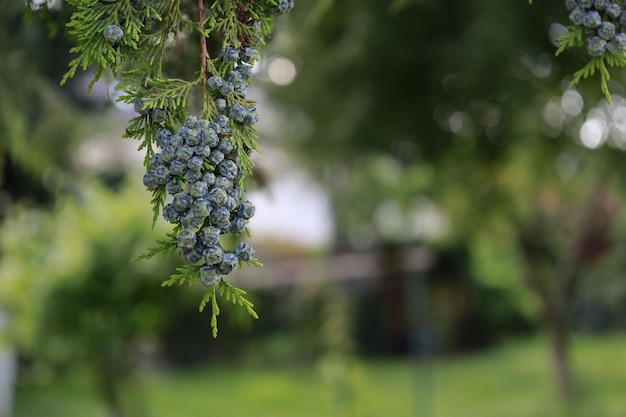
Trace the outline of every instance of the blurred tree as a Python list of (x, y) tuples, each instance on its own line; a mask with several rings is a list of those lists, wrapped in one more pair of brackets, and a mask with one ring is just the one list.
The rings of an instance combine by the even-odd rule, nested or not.
[[(285, 55), (294, 63), (298, 74), (289, 88), (271, 87), (272, 99), (283, 109), (284, 145), (294, 150), (303, 164), (314, 171), (329, 190), (335, 211), (339, 245), (436, 238), (437, 245), (474, 245), (486, 239), (513, 251), (499, 285), (519, 276), (535, 294), (550, 337), (558, 386), (567, 397), (573, 390), (567, 358), (568, 319), (573, 296), (583, 268), (610, 249), (610, 229), (623, 198), (622, 152), (624, 139), (618, 131), (593, 131), (605, 139), (591, 145), (579, 132), (585, 120), (584, 108), (596, 111), (599, 88), (591, 82), (583, 84), (584, 95), (567, 88), (568, 73), (580, 66), (576, 52), (568, 52), (555, 61), (556, 38), (565, 29), (557, 22), (568, 22), (565, 8), (558, 2), (502, 2), (495, 0), (384, 2), (350, 0), (338, 2), (328, 1), (300, 4), (285, 23), (292, 29), (277, 38), (275, 53)], [(619, 105), (614, 105), (603, 113), (610, 115)]]

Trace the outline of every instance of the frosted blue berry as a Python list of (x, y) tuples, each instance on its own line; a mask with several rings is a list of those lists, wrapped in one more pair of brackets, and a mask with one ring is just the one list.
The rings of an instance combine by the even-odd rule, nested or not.
[(593, 0), (578, 0), (579, 7), (584, 8), (591, 8), (593, 4)]
[(251, 77), (253, 72), (253, 68), (252, 65), (244, 64), (240, 64), (236, 69), (244, 80), (249, 78)]
[(259, 121), (259, 116), (256, 112), (256, 108), (251, 108), (247, 113), (244, 119), (243, 123), (244, 123), (248, 125), (253, 125)]
[(203, 130), (209, 129), (210, 127), (210, 121), (206, 119), (198, 119), (196, 126), (196, 128)]
[(568, 11), (570, 11), (577, 7), (578, 7), (578, 5), (577, 0), (566, 0), (565, 2), (565, 6)]
[(228, 190), (233, 186), (232, 181), (229, 180), (229, 179), (222, 176), (218, 176), (215, 181), (214, 185), (215, 189), (221, 189), (226, 192)]
[(284, 14), (290, 11), (294, 6), (294, 1), (292, 0), (274, 0), (276, 3), (276, 5), (268, 4), (268, 8), (271, 13), (278, 14)]
[(212, 173), (206, 173), (203, 177), (202, 181), (206, 183), (206, 184), (210, 186), (214, 184), (216, 179), (215, 175)]
[(143, 77), (141, 85), (144, 89), (148, 90), (152, 88), (154, 85), (155, 79), (153, 76), (147, 75)]
[(223, 96), (227, 96), (233, 93), (234, 91), (234, 87), (233, 83), (229, 82), (224, 82), (220, 88), (219, 86), (219, 91)]
[(585, 13), (581, 8), (577, 7), (570, 12), (569, 17), (570, 21), (576, 25), (581, 25), (583, 22), (583, 18), (584, 20)]
[(619, 33), (614, 36), (612, 43), (617, 50), (618, 52), (622, 52), (626, 51), (626, 34), (624, 33)]
[(143, 185), (147, 188), (151, 190), (155, 190), (155, 189), (159, 188), (159, 183), (157, 180), (157, 176), (156, 176), (154, 171), (148, 171), (143, 177)]
[(161, 153), (161, 157), (164, 162), (168, 164), (172, 162), (175, 159), (176, 155), (176, 148), (170, 145), (166, 145), (163, 149)]
[(232, 70), (226, 75), (225, 80), (225, 81), (232, 82), (234, 85), (238, 83), (243, 81), (243, 78), (240, 72), (236, 70)]
[[(605, 10), (606, 6), (609, 4), (609, 0), (593, 0), (593, 7), (597, 10)], [(570, 3), (574, 1), (575, 0), (567, 0), (566, 3), (566, 7), (569, 7)]]
[(214, 129), (211, 128), (206, 131), (206, 137), (204, 143), (211, 147), (212, 148), (217, 146), (219, 142), (219, 137), (217, 133)]
[(181, 192), (182, 192), (182, 188), (181, 181), (176, 179), (170, 179), (165, 186), (165, 188), (168, 194), (173, 195), (177, 194)]
[(176, 159), (181, 160), (179, 161), (187, 162), (194, 154), (194, 149), (191, 147), (187, 145), (183, 145), (178, 148), (178, 149), (176, 153)]
[(156, 142), (158, 147), (159, 146), (163, 150), (166, 146), (171, 145), (170, 141), (172, 134), (169, 130), (162, 128), (157, 131), (155, 137)]
[(180, 222), (182, 226), (186, 229), (196, 229), (204, 222), (204, 218), (200, 218), (195, 216), (191, 209), (183, 213), (180, 217)]
[(606, 49), (607, 42), (603, 39), (598, 36), (592, 36), (587, 39), (587, 50), (589, 54), (594, 57), (602, 56)]
[(222, 261), (224, 254), (223, 250), (218, 246), (211, 246), (206, 248), (203, 252), (203, 256), (205, 261), (208, 265), (213, 265), (218, 264)]
[(182, 146), (184, 142), (184, 138), (180, 135), (179, 134), (175, 134), (171, 136), (170, 141), (170, 145), (176, 148), (177, 149), (181, 146)]
[(239, 170), (236, 164), (231, 160), (223, 160), (217, 167), (219, 173), (224, 177), (231, 180), (237, 176)]
[(149, 160), (149, 165), (151, 169), (156, 169), (157, 167), (165, 165), (161, 155), (157, 153), (152, 155)]
[(224, 160), (224, 154), (218, 150), (213, 150), (215, 151), (212, 151), (208, 158), (209, 163), (210, 163), (215, 166), (217, 165)]
[(218, 266), (219, 270), (222, 274), (228, 274), (238, 267), (239, 263), (239, 259), (236, 254), (231, 252), (226, 252), (223, 256), (222, 260)]
[(187, 167), (191, 170), (197, 171), (201, 169), (203, 164), (203, 159), (199, 156), (192, 156), (187, 162)]
[(205, 226), (199, 232), (198, 236), (201, 242), (208, 247), (212, 247), (216, 245), (219, 241), (221, 232), (217, 228), (210, 226)]
[(222, 59), (225, 63), (234, 64), (239, 60), (239, 52), (235, 48), (228, 46), (223, 50), (222, 55)]
[(184, 179), (189, 183), (193, 183), (200, 180), (203, 176), (201, 171), (197, 170), (187, 169), (184, 175)]
[(233, 144), (231, 140), (227, 138), (223, 138), (217, 148), (217, 150), (221, 151), (223, 154), (227, 154), (231, 152), (234, 148)]
[(228, 117), (224, 115), (218, 115), (215, 120), (217, 125), (221, 126), (223, 128), (228, 126)]
[(255, 213), (255, 206), (250, 201), (246, 200), (246, 201), (241, 202), (238, 209), (238, 215), (243, 218), (245, 219), (249, 219), (253, 217)]
[(196, 116), (194, 115), (188, 115), (185, 120), (183, 124), (184, 127), (191, 128), (195, 128), (198, 120)]
[(177, 235), (177, 246), (182, 249), (193, 249), (196, 244), (196, 234), (192, 230), (186, 229), (182, 229)]
[(189, 194), (193, 197), (198, 198), (205, 197), (208, 193), (208, 184), (205, 183), (201, 181), (200, 181), (193, 183), (191, 187), (190, 186)]
[(238, 234), (244, 231), (247, 224), (247, 220), (240, 217), (236, 217), (232, 220), (231, 221), (231, 225), (229, 231), (234, 234)]
[(215, 103), (216, 107), (219, 112), (223, 112), (225, 111), (227, 107), (227, 103), (225, 99), (221, 98), (217, 98), (216, 100), (215, 98)]
[(216, 286), (220, 283), (221, 277), (218, 268), (210, 266), (204, 266), (199, 269), (199, 278), (203, 285), (210, 287)]
[(615, 35), (616, 31), (615, 26), (613, 23), (609, 22), (602, 22), (602, 23), (599, 28), (597, 34), (602, 38), (608, 41), (612, 39)]
[(220, 88), (224, 83), (224, 79), (222, 79), (222, 77), (216, 75), (208, 78), (207, 82), (207, 86), (211, 89), (215, 90), (220, 89)]
[(237, 207), (237, 201), (233, 198), (229, 196), (228, 196), (223, 205), (223, 207), (227, 208), (230, 212), (233, 212)]
[(173, 207), (171, 203), (164, 206), (163, 211), (163, 218), (167, 221), (171, 223), (172, 223), (178, 220), (180, 216), (180, 213)]
[(212, 225), (222, 231), (228, 231), (230, 224), (230, 211), (224, 207), (220, 206), (212, 210), (209, 219)]
[(187, 163), (179, 160), (175, 160), (170, 163), (170, 170), (172, 174), (172, 175), (179, 176), (183, 176), (187, 169)]
[(124, 34), (123, 30), (118, 26), (114, 25), (107, 25), (103, 31), (103, 35), (106, 40), (111, 43), (115, 43), (119, 42), (122, 38)]
[(582, 23), (585, 28), (590, 29), (595, 29), (601, 26), (602, 22), (602, 19), (600, 15), (597, 11), (591, 11), (584, 14)]
[(255, 254), (255, 252), (252, 246), (245, 242), (240, 242), (236, 245), (235, 249), (235, 253), (240, 261), (247, 261), (253, 258)]
[(154, 122), (159, 123), (165, 121), (167, 118), (167, 112), (163, 109), (159, 107), (155, 107), (155, 108), (150, 110), (149, 113), (150, 116)]
[(144, 100), (138, 100), (138, 101), (134, 103), (134, 111), (140, 114), (141, 115), (146, 115), (149, 113), (150, 109), (146, 107), (146, 101)]
[(156, 182), (161, 185), (165, 185), (169, 180), (171, 175), (170, 171), (167, 167), (163, 166), (159, 166), (154, 170), (155, 178)]
[(186, 136), (185, 137), (185, 143), (190, 146), (192, 147), (196, 146), (202, 142), (206, 134), (206, 132), (200, 129), (194, 128), (193, 129), (189, 129)]
[(617, 4), (613, 3), (609, 3), (610, 4), (607, 4), (604, 13), (610, 18), (615, 20), (619, 19), (621, 14), (622, 14), (622, 8)]
[(203, 254), (202, 256), (203, 248), (197, 245), (190, 249), (185, 249), (181, 250), (183, 259), (186, 263), (188, 263), (192, 264), (198, 262), (203, 259)]
[(220, 188), (214, 188), (209, 191), (209, 192), (206, 198), (207, 198), (210, 203), (214, 206), (221, 206), (228, 197), (226, 191)]
[(193, 212), (194, 217), (199, 218), (203, 220), (210, 214), (212, 208), (209, 201), (203, 198), (197, 198), (194, 202), (191, 208), (192, 214)]
[(186, 211), (186, 210), (192, 206), (193, 200), (189, 194), (182, 192), (175, 195), (172, 201), (172, 205), (178, 212), (182, 213)]
[(245, 107), (244, 107), (238, 103), (236, 103), (230, 107), (229, 113), (229, 117), (238, 122), (243, 122), (244, 119), (247, 112)]
[(211, 148), (207, 145), (201, 144), (194, 147), (194, 151), (195, 155), (197, 155), (203, 158), (208, 158), (211, 152)]
[(239, 57), (242, 62), (249, 63), (257, 59), (257, 52), (254, 48), (246, 47), (241, 52)]

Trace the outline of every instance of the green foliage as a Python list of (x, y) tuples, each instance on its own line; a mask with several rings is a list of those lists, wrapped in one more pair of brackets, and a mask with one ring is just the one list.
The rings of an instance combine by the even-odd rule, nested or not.
[[(107, 69), (120, 80), (116, 88), (121, 92), (120, 101), (132, 104), (142, 103), (140, 115), (130, 120), (124, 137), (140, 140), (139, 150), (145, 151), (144, 165), (148, 168), (154, 149), (156, 131), (163, 128), (173, 131), (190, 114), (197, 114), (199, 118), (214, 121), (219, 113), (214, 101), (218, 94), (207, 86), (207, 78), (214, 75), (225, 77), (233, 67), (208, 49), (207, 41), (215, 38), (222, 47), (228, 46), (260, 48), (272, 30), (273, 21), (268, 6), (276, 3), (272, 0), (247, 1), (213, 0), (185, 0), (169, 1), (121, 0), (113, 2), (94, 0), (70, 0), (69, 4), (75, 9), (67, 26), (77, 45), (69, 51), (76, 54), (62, 80), (62, 84), (76, 75), (77, 71), (93, 67), (93, 75), (88, 92)], [(252, 173), (253, 164), (249, 154), (258, 149), (256, 129), (249, 125), (230, 121), (228, 134), (239, 156), (244, 176), (239, 180), (242, 185), (246, 176)], [(245, 308), (252, 316), (257, 317), (251, 304), (245, 297), (245, 292), (222, 281), (219, 294), (232, 302)], [(185, 265), (163, 285), (167, 286), (185, 282), (192, 284), (198, 281), (199, 265)], [(168, 256), (176, 251), (176, 242), (171, 235), (138, 259), (148, 259), (159, 253)], [(179, 63), (179, 68), (168, 66), (168, 57), (177, 55), (181, 42), (184, 48), (197, 50), (194, 60)], [(154, 226), (165, 205), (166, 193), (163, 185), (153, 191), (152, 200)], [(228, 107), (239, 104), (248, 109), (254, 105), (242, 92), (235, 92), (226, 98)], [(212, 322), (213, 334), (217, 334), (216, 318), (219, 311), (215, 298), (215, 291), (209, 290), (201, 306), (201, 310), (210, 298), (213, 308)], [(105, 37), (104, 32), (112, 25), (124, 31), (120, 39)], [(192, 79), (177, 78), (176, 71), (187, 74), (189, 65), (197, 65)], [(155, 110), (165, 119), (153, 117)]]

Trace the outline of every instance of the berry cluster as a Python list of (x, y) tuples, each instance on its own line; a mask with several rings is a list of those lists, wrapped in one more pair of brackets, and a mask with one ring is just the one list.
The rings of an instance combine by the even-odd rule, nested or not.
[(235, 103), (228, 107), (229, 98), (235, 93), (245, 96), (249, 83), (249, 80), (252, 74), (252, 65), (257, 58), (257, 52), (254, 48), (248, 47), (244, 47), (237, 49), (231, 46), (227, 46), (222, 52), (221, 58), (223, 63), (227, 66), (228, 73), (223, 77), (219, 75), (214, 75), (208, 78), (207, 85), (213, 92), (214, 102), (218, 111), (221, 113), (216, 119), (229, 118), (240, 123), (251, 125), (258, 121), (258, 115), (255, 107), (248, 108), (239, 103)]
[(565, 5), (569, 12), (569, 19), (574, 25), (582, 27), (586, 36), (588, 54), (594, 57), (602, 56), (607, 49), (613, 52), (626, 52), (626, 12), (623, 11), (623, 6), (608, 0), (566, 0)]
[(164, 206), (162, 215), (166, 221), (178, 224), (176, 242), (185, 262), (193, 264), (200, 263), (199, 275), (201, 282), (208, 286), (218, 285), (222, 276), (234, 270), (241, 261), (250, 261), (254, 256), (254, 250), (248, 243), (239, 242), (233, 252), (224, 251), (220, 243), (221, 236), (228, 233), (239, 234), (244, 231), (249, 220), (254, 214), (255, 209), (252, 203), (243, 199), (245, 191), (240, 186), (242, 174), (238, 153), (229, 137), (231, 133), (226, 117), (216, 119), (215, 123), (190, 115), (176, 134), (164, 128), (157, 131), (155, 141), (160, 150), (151, 157), (148, 171), (143, 178), (144, 185), (152, 191), (163, 187), (172, 200)]

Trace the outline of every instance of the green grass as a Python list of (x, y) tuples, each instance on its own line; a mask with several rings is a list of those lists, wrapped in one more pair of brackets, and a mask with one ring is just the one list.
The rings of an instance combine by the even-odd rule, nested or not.
[[(408, 361), (366, 362), (351, 370), (348, 378), (354, 385), (333, 385), (340, 388), (344, 398), (356, 398), (363, 417), (571, 417), (626, 417), (626, 336), (594, 338), (576, 338), (572, 355), (578, 383), (576, 401), (566, 409), (559, 400), (553, 383), (547, 347), (542, 340), (519, 342), (478, 354), (443, 359), (427, 364)], [(335, 416), (333, 396), (326, 375), (320, 368), (292, 369), (258, 369), (209, 367), (185, 372), (149, 372), (142, 375), (142, 397), (149, 408), (151, 417), (194, 417), (198, 416), (259, 417), (316, 417)], [(23, 386), (17, 390), (15, 417), (105, 417), (105, 413), (88, 381), (78, 376), (46, 386)], [(354, 397), (350, 397), (350, 388), (355, 389)], [(340, 366), (329, 370), (341, 371)]]

